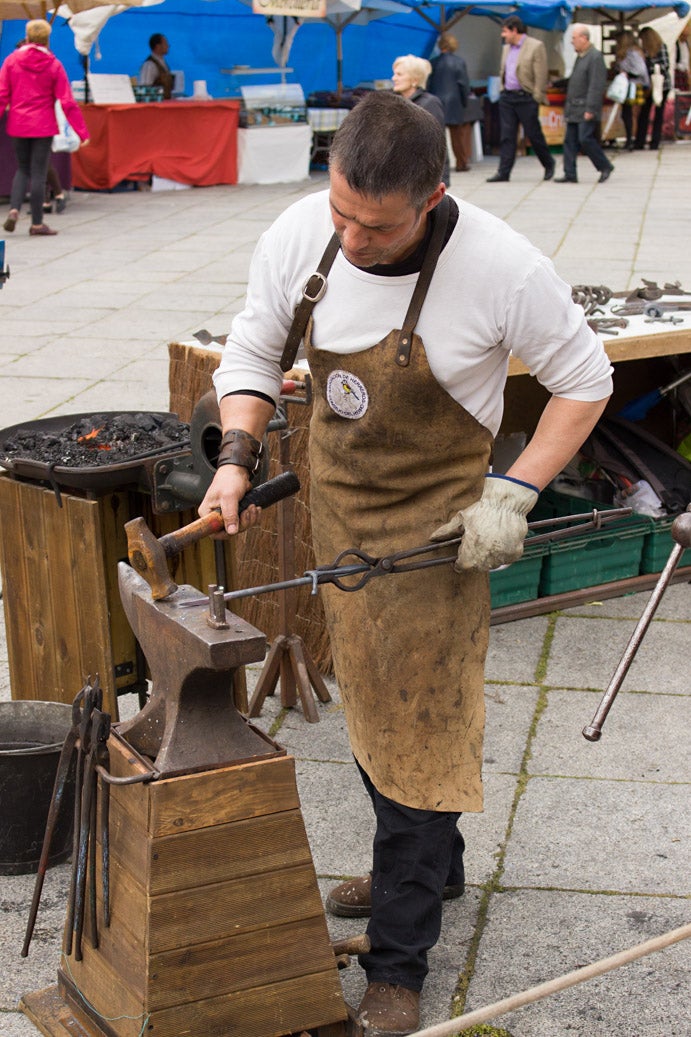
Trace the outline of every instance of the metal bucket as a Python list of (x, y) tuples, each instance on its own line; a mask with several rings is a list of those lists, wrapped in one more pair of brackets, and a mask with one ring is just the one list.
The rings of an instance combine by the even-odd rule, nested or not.
[[(72, 707), (66, 703), (31, 701), (0, 702), (0, 875), (24, 874), (37, 871), (60, 752), (72, 720)], [(51, 845), (49, 864), (56, 864), (70, 856), (74, 801), (74, 777), (72, 773), (65, 790)]]

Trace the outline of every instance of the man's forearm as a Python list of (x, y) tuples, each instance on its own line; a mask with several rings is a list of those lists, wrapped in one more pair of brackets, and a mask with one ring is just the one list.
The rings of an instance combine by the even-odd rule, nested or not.
[(237, 394), (224, 396), (219, 404), (223, 434), (233, 429), (243, 430), (256, 438), (261, 440), (268, 424), (275, 412), (274, 406), (263, 399), (250, 395)]
[(542, 489), (557, 475), (578, 451), (600, 417), (607, 403), (607, 398), (594, 402), (577, 401), (553, 396), (543, 411), (534, 434), (527, 446), (506, 474)]

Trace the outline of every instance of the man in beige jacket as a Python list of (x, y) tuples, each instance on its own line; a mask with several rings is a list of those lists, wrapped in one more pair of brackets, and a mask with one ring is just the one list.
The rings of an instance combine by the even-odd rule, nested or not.
[(546, 143), (539, 119), (539, 105), (545, 102), (548, 77), (546, 49), (542, 43), (526, 34), (526, 26), (518, 16), (512, 15), (503, 22), (501, 33), (504, 42), (500, 74), (502, 87), (499, 100), (500, 134), (499, 166), (496, 174), (489, 178), (487, 182), (505, 182), (509, 180), (515, 159), (518, 125), (522, 125), (525, 134), (544, 169), (544, 180), (551, 180), (555, 171), (555, 162)]

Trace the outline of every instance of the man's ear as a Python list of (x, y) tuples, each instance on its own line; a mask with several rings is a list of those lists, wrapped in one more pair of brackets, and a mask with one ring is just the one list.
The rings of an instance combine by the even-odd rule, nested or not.
[(446, 192), (446, 186), (444, 183), (440, 183), (435, 191), (428, 198), (423, 208), (425, 213), (428, 213), (438, 205)]

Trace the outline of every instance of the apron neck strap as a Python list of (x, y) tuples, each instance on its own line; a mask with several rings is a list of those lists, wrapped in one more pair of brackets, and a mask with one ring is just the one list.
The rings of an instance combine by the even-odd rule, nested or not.
[[(399, 366), (408, 366), (413, 333), (444, 243), (451, 207), (449, 198), (445, 195), (437, 207), (434, 228), (399, 338), (396, 359)], [(334, 233), (328, 244), (316, 270), (308, 279), (303, 287), (302, 297), (295, 310), (292, 323), (287, 336), (280, 363), (281, 371), (286, 372), (292, 368), (310, 316), (315, 305), (324, 295), (327, 285), (327, 276), (340, 248), (338, 236)]]
[(409, 365), (413, 334), (440, 254), (444, 244), (448, 223), (451, 213), (451, 205), (449, 197), (445, 195), (437, 207), (434, 227), (424, 259), (398, 341), (396, 355), (396, 363), (403, 367)]
[(327, 287), (327, 276), (340, 248), (338, 236), (334, 233), (330, 240), (315, 272), (308, 278), (303, 287), (302, 297), (295, 310), (292, 323), (287, 336), (280, 363), (281, 371), (286, 372), (292, 368), (310, 316), (315, 305), (323, 296)]

